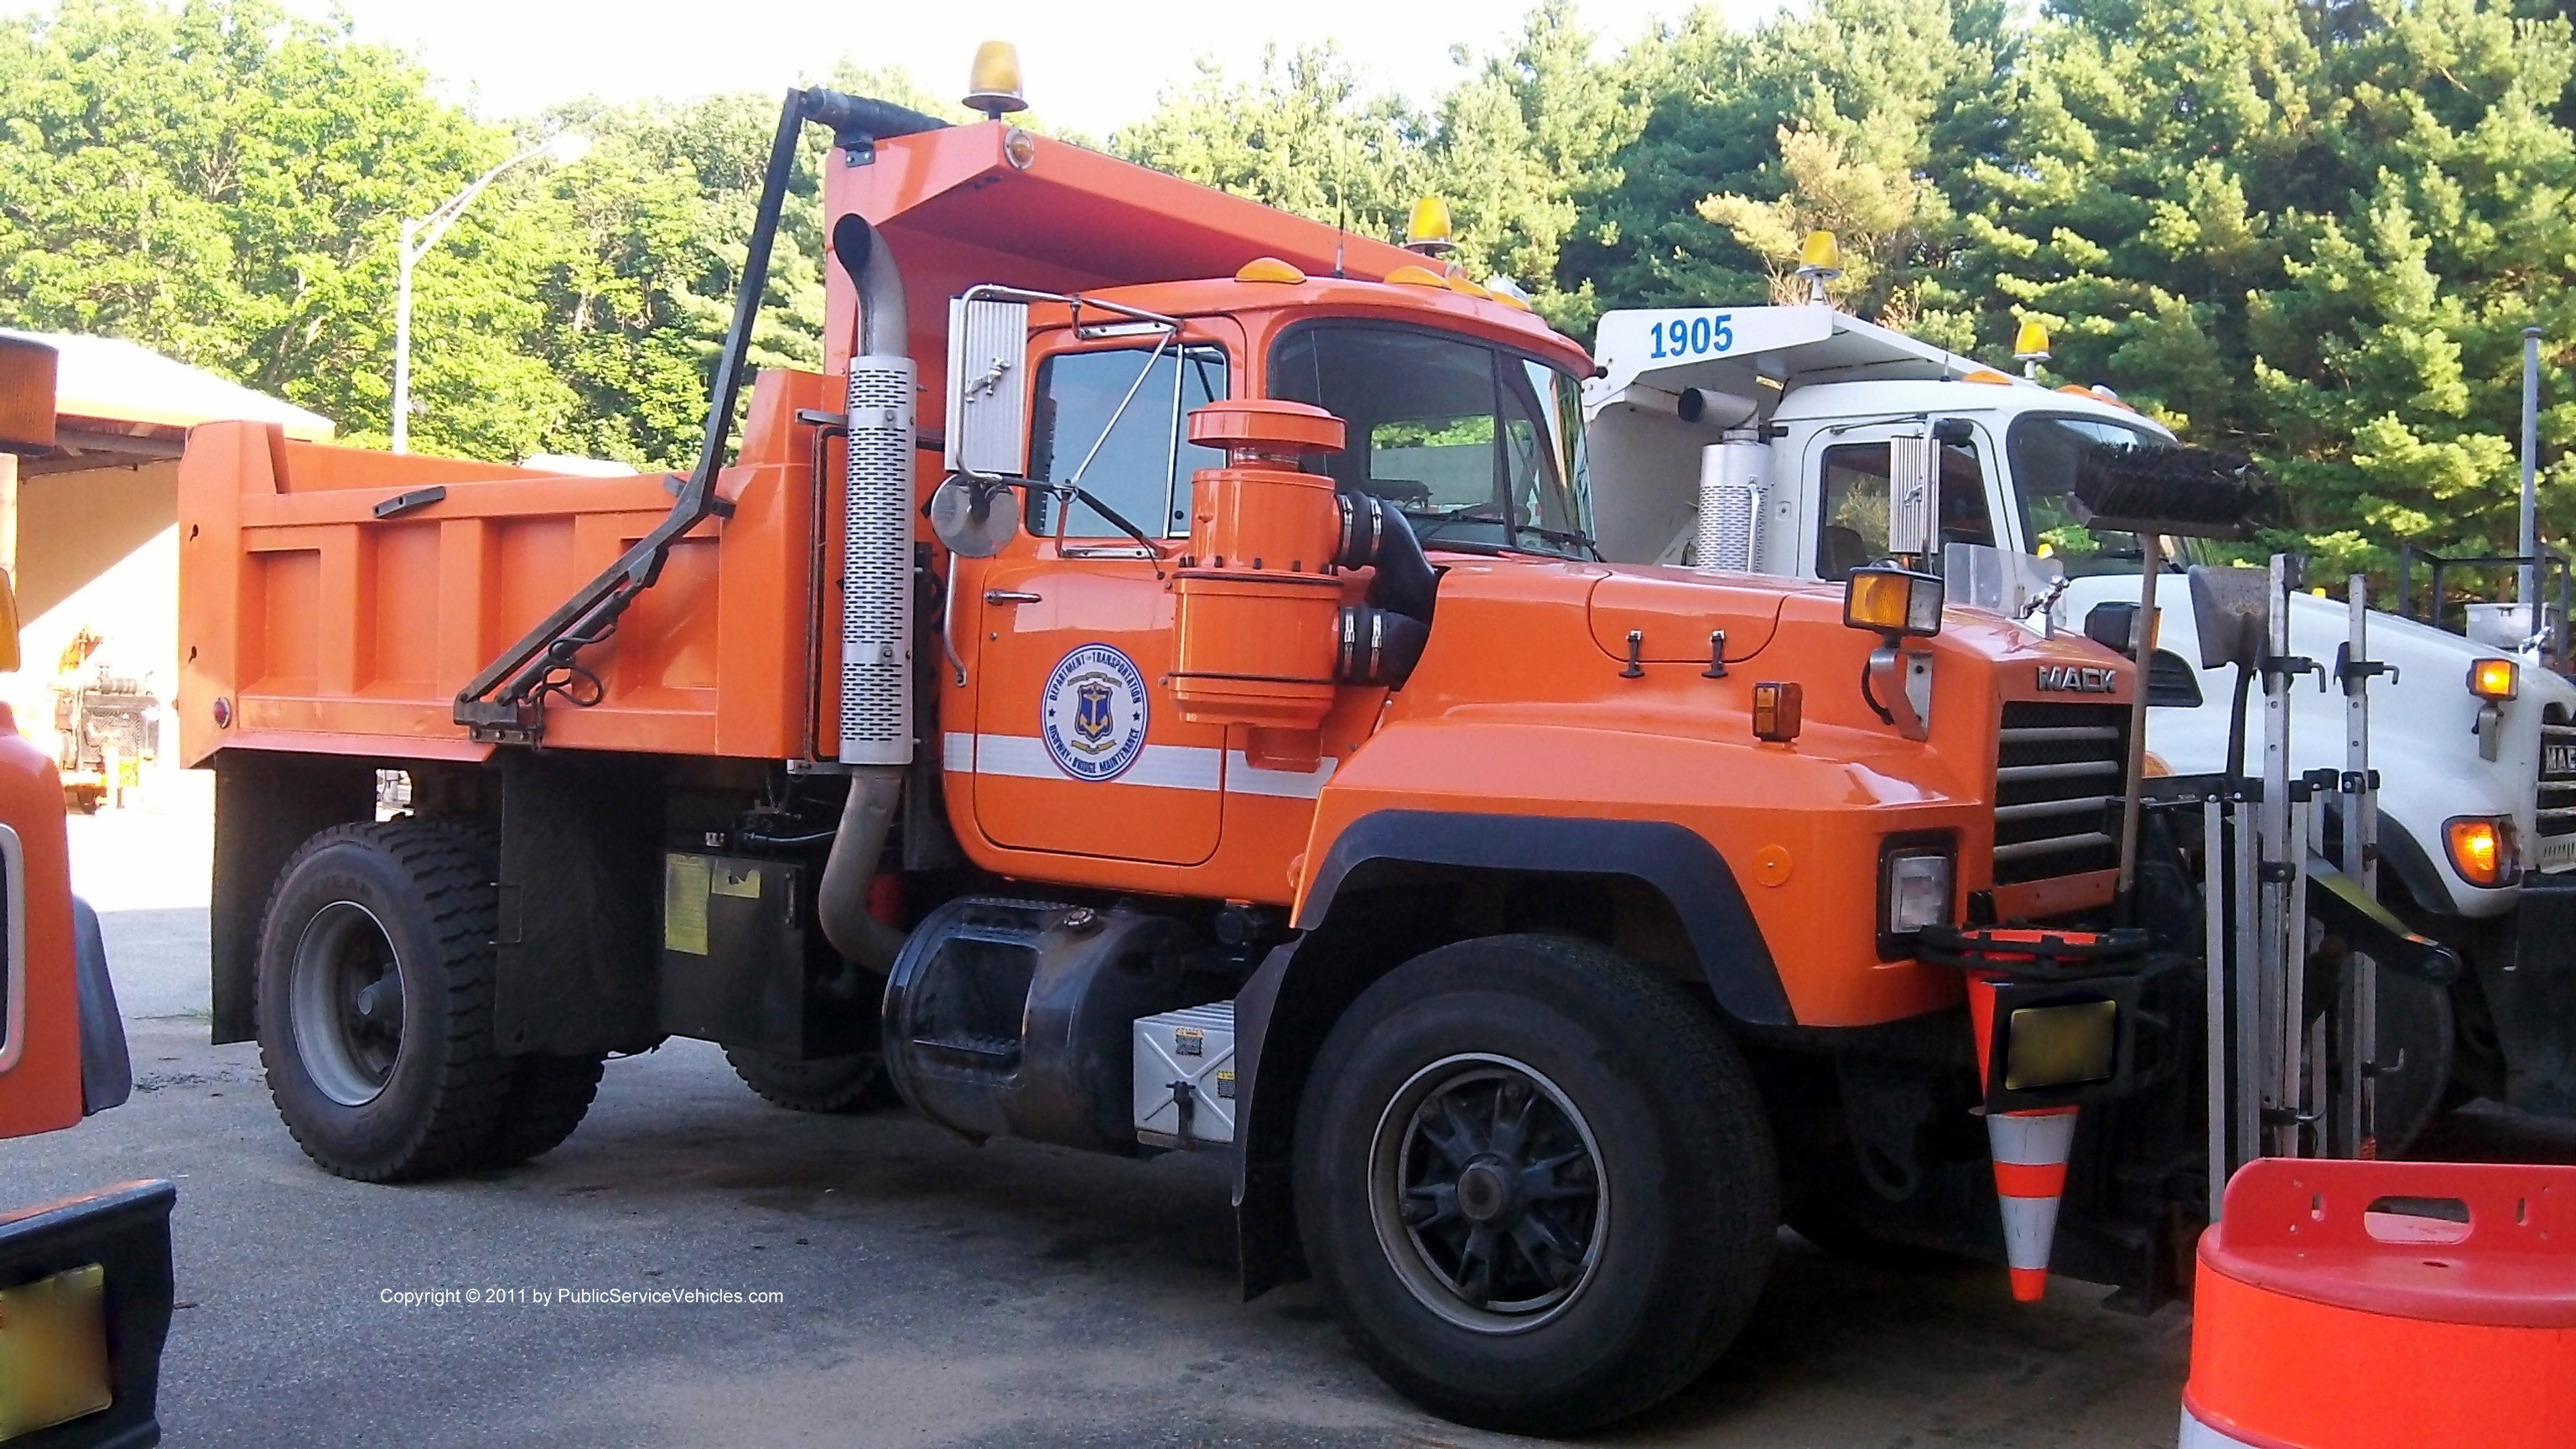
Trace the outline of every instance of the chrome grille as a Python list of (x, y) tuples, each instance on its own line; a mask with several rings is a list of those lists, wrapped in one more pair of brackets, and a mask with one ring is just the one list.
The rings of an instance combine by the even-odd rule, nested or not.
[(2535, 828), (2540, 836), (2555, 836), (2576, 833), (2576, 725), (2564, 722), (2561, 708), (2552, 704), (2545, 715), (2541, 731)]
[(2008, 884), (2115, 868), (2119, 860), (2113, 813), (2124, 794), (2128, 709), (2122, 705), (2014, 702), (2003, 705), (1996, 781), (1994, 883)]

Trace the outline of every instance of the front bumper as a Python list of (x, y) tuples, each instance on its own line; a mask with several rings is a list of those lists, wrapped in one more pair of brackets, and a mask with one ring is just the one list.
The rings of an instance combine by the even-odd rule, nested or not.
[[(0, 1291), (32, 1285), (94, 1266), (102, 1271), (109, 1400), (107, 1408), (7, 1440), (7, 1449), (144, 1449), (161, 1441), (156, 1405), (160, 1360), (173, 1309), (174, 1289), (169, 1220), (176, 1193), (169, 1181), (131, 1183), (41, 1207), (0, 1214)], [(10, 1353), (7, 1324), (0, 1324), (0, 1358)]]

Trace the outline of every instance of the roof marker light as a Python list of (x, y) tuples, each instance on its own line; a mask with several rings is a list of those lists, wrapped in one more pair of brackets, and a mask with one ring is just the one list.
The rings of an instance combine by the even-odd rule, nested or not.
[(1263, 256), (1246, 263), (1235, 275), (1236, 281), (1249, 283), (1297, 284), (1307, 280), (1307, 276), (1301, 269), (1276, 257)]

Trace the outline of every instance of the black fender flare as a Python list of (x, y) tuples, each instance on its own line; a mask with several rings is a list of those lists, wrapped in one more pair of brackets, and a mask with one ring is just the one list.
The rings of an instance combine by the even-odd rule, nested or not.
[[(1339, 891), (1358, 867), (1376, 861), (1486, 869), (1634, 877), (1660, 892), (1677, 912), (1709, 988), (1724, 1013), (1748, 1024), (1787, 1026), (1795, 1023), (1774, 962), (1733, 873), (1715, 847), (1697, 833), (1670, 822), (1385, 809), (1361, 817), (1342, 832), (1328, 851), (1296, 924), (1305, 933), (1323, 924)], [(1251, 1298), (1294, 1275), (1295, 1228), (1289, 1198), (1286, 1144), (1293, 1130), (1295, 1103), (1279, 1085), (1265, 1096), (1261, 1091), (1264, 1048), (1304, 940), (1302, 935), (1271, 950), (1235, 999), (1238, 1132), (1233, 1189), (1244, 1297)], [(1300, 1021), (1295, 1029), (1328, 1028), (1328, 1023)]]
[(1697, 832), (1668, 821), (1554, 817), (1386, 809), (1360, 817), (1334, 839), (1296, 923), (1310, 929), (1324, 920), (1337, 893), (1356, 869), (1374, 860), (1484, 869), (1633, 877), (1657, 889), (1675, 909), (1718, 1006), (1735, 1020), (1762, 1025), (1795, 1024), (1771, 954), (1732, 871), (1714, 846)]

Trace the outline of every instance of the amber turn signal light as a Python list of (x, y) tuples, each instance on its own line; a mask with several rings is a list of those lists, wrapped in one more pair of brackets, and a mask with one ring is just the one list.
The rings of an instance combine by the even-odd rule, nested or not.
[(2518, 874), (2518, 855), (2512, 822), (2498, 817), (2455, 817), (2444, 824), (2444, 840), (2452, 864), (2463, 879), (2481, 888), (2498, 888), (2512, 884)]
[(1798, 682), (1759, 682), (1754, 685), (1752, 700), (1752, 729), (1757, 739), (1769, 742), (1785, 743), (1795, 740), (1802, 727), (1803, 687)]
[(2500, 658), (2479, 659), (2471, 665), (2467, 681), (2468, 691), (2480, 699), (2492, 702), (2511, 701), (2517, 697), (2519, 685), (2519, 666), (2514, 660)]
[(1942, 626), (1943, 584), (1939, 577), (1889, 567), (1855, 569), (1846, 581), (1843, 622), (1849, 627), (1905, 636), (1931, 636), (1939, 633)]

